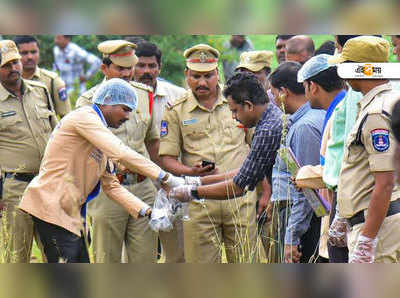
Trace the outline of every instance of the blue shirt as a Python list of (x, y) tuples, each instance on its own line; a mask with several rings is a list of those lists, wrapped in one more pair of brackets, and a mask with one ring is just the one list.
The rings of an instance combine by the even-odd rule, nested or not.
[[(318, 165), (320, 156), (319, 151), (323, 125), (326, 112), (322, 110), (311, 109), (310, 103), (308, 102), (302, 106), (293, 114), (289, 118), (290, 127), (287, 134), (285, 146), (290, 147), (299, 162), (300, 166), (307, 165)], [(313, 213), (312, 207), (308, 202), (303, 192), (298, 192), (295, 188), (289, 181), (291, 175), (287, 169), (286, 164), (277, 156), (273, 169), (272, 176), (272, 201), (289, 200), (292, 202), (285, 238), (285, 244), (299, 245), (301, 236), (308, 230)]]
[(233, 179), (234, 183), (244, 190), (247, 186), (249, 190), (254, 190), (257, 183), (266, 177), (270, 179), (272, 169), (280, 143), (282, 132), (282, 111), (277, 106), (272, 103), (269, 103), (261, 118), (257, 124), (253, 137), (249, 154), (246, 158), (241, 167), (238, 174)]

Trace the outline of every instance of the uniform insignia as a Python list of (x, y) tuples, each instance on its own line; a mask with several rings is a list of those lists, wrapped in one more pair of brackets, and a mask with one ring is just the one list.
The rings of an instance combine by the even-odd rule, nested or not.
[(371, 131), (372, 143), (375, 150), (379, 152), (383, 152), (387, 150), (390, 146), (389, 135), (389, 131), (386, 129), (376, 129)]
[(205, 63), (207, 60), (207, 55), (203, 52), (201, 52), (199, 58), (201, 63)]
[(58, 91), (59, 99), (62, 101), (66, 101), (67, 97), (66, 87), (65, 89), (65, 87), (61, 87)]
[(184, 126), (190, 125), (198, 122), (198, 119), (192, 118), (194, 119), (183, 120), (182, 123)]
[(1, 117), (4, 118), (16, 115), (16, 111), (11, 111), (7, 112), (1, 113)]
[(161, 121), (160, 133), (160, 137), (164, 137), (164, 136), (168, 135), (168, 122), (163, 120), (164, 121)]

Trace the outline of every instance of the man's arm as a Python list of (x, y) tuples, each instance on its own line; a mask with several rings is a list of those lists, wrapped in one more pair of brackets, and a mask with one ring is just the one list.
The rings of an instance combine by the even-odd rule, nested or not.
[(161, 160), (159, 154), (158, 155), (159, 150), (160, 140), (158, 139), (151, 139), (153, 140), (145, 141), (145, 145), (150, 157), (150, 159), (158, 165), (161, 165)]
[(211, 199), (221, 200), (232, 199), (236, 198), (244, 194), (245, 191), (235, 184), (232, 179), (230, 179), (219, 183), (208, 185), (197, 186), (198, 195), (200, 198)]
[(211, 175), (216, 172), (214, 171), (216, 170), (211, 170), (212, 165), (209, 165), (205, 167), (198, 166), (190, 167), (185, 165), (178, 161), (178, 157), (176, 156), (167, 155), (163, 155), (160, 157), (163, 168), (173, 174), (179, 176), (198, 176)]
[(212, 175), (205, 176), (200, 178), (201, 184), (204, 185), (212, 184), (224, 181), (232, 178), (239, 172), (239, 168), (224, 173)]
[(368, 208), (368, 215), (366, 219), (365, 223), (362, 229), (361, 234), (372, 239), (376, 237), (383, 222), (386, 216), (387, 212), (390, 202), (390, 200), (394, 185), (394, 172), (375, 172), (373, 174), (375, 181), (375, 185), (371, 195), (371, 199)]

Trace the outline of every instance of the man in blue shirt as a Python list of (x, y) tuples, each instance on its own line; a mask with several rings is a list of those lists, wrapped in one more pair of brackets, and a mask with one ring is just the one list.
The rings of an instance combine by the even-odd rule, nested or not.
[[(325, 112), (321, 110), (312, 109), (306, 97), (303, 84), (297, 82), (297, 74), (302, 65), (296, 62), (284, 62), (270, 75), (271, 90), (275, 97), (278, 106), (282, 108), (285, 113), (289, 114), (286, 139), (280, 148), (290, 148), (301, 165), (309, 164), (314, 165), (319, 164), (319, 157), (320, 143)], [(277, 239), (280, 243), (284, 242), (284, 258), (286, 263), (309, 262), (312, 257), (317, 250), (320, 231), (320, 219), (314, 215), (312, 208), (303, 192), (297, 190), (290, 182), (291, 174), (279, 154), (275, 162), (272, 175), (272, 201), (280, 202), (279, 206), (281, 238), (279, 234)], [(282, 256), (282, 244), (280, 251)]]

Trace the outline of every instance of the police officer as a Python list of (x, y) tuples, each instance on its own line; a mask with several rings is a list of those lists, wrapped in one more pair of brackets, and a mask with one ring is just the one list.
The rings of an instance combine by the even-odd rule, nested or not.
[[(245, 142), (245, 132), (232, 117), (226, 100), (223, 96), (221, 88), (218, 84), (218, 62), (219, 52), (207, 44), (199, 44), (184, 51), (186, 62), (185, 77), (190, 90), (182, 97), (166, 108), (161, 126), (160, 156), (164, 168), (177, 175), (194, 176), (202, 176), (216, 173), (212, 165), (202, 166), (202, 160), (214, 163), (219, 172), (223, 173), (239, 167), (249, 151), (249, 147)], [(228, 262), (251, 261), (251, 253), (255, 246), (256, 239), (255, 212), (255, 198), (241, 197), (232, 200), (222, 201), (205, 201), (199, 200), (191, 202), (189, 206), (189, 214), (190, 220), (184, 222), (184, 248), (186, 261), (190, 263), (212, 263), (221, 262), (221, 248), (224, 243)], [(177, 160), (180, 155), (182, 163)]]
[[(138, 57), (138, 62), (134, 69), (134, 77), (135, 81), (151, 86), (153, 88), (154, 92), (152, 100), (152, 117), (160, 130), (162, 117), (168, 102), (172, 103), (186, 92), (186, 90), (171, 83), (159, 77), (162, 65), (161, 59), (163, 54), (156, 44), (147, 41), (143, 41), (138, 44), (135, 55)], [(183, 225), (181, 220), (177, 219), (174, 223), (174, 230), (167, 232), (159, 231), (159, 236), (162, 246), (163, 252), (165, 256), (165, 263), (182, 263), (186, 260), (184, 259), (183, 240)]]
[[(88, 213), (93, 219), (93, 245), (96, 262), (113, 263), (121, 262), (122, 245), (125, 244), (128, 262), (136, 262), (151, 263), (157, 261), (157, 234), (152, 231), (145, 219), (135, 219), (119, 205), (108, 199), (104, 193), (100, 193), (99, 197), (88, 205)], [(112, 132), (131, 148), (146, 157), (150, 156), (153, 161), (158, 162), (159, 131), (153, 119), (150, 102), (152, 88), (146, 85), (132, 81), (133, 69), (138, 60), (135, 54), (136, 44), (123, 40), (109, 40), (99, 44), (98, 49), (103, 55), (103, 62), (101, 69), (106, 79), (119, 78), (129, 82), (134, 88), (138, 98), (138, 107), (129, 120), (117, 129), (112, 129)], [(136, 173), (129, 173), (117, 172), (120, 182), (131, 192), (149, 205), (153, 205), (156, 190), (150, 179)], [(93, 95), (98, 87), (98, 85), (83, 94), (77, 101), (77, 107), (88, 104), (92, 104)]]
[(41, 82), (47, 87), (57, 115), (61, 118), (71, 110), (70, 103), (66, 90), (65, 83), (57, 73), (38, 67), (38, 64), (40, 60), (40, 50), (38, 41), (34, 36), (23, 35), (15, 37), (14, 40), (21, 56), (21, 60), (23, 67), (23, 71), (22, 75), (24, 79), (32, 80)]
[[(347, 223), (352, 228), (347, 234), (347, 243), (349, 250), (349, 262), (358, 263), (387, 262), (399, 262), (400, 250), (400, 244), (398, 233), (400, 226), (400, 190), (398, 185), (394, 183), (394, 170), (393, 158), (395, 150), (395, 140), (390, 124), (390, 114), (395, 103), (400, 98), (400, 94), (395, 92), (387, 79), (346, 79), (354, 91), (361, 92), (364, 96), (358, 103), (358, 113), (356, 122), (345, 143), (345, 149), (338, 187), (338, 212), (330, 228), (330, 239), (333, 244), (345, 242), (346, 236), (344, 231), (348, 230)], [(384, 39), (373, 36), (360, 36), (347, 41), (340, 55), (331, 59), (330, 63), (339, 63), (350, 61), (361, 63), (372, 62), (382, 63), (388, 61), (390, 44)]]
[(0, 45), (0, 143), (0, 165), (3, 183), (2, 200), (5, 206), (3, 213), (4, 218), (2, 228), (1, 254), (5, 262), (29, 262), (34, 231), (31, 216), (16, 208), (20, 201), (23, 193), (28, 184), (39, 171), (39, 167), (43, 156), (46, 145), (52, 130), (56, 124), (55, 113), (46, 86), (39, 82), (29, 81), (22, 78), (22, 70), (21, 57), (14, 42), (10, 40), (1, 40)]

